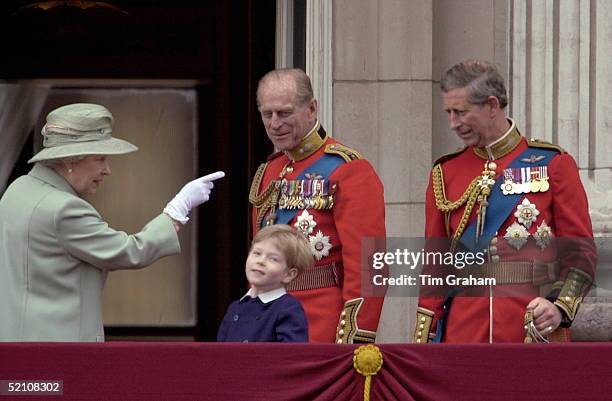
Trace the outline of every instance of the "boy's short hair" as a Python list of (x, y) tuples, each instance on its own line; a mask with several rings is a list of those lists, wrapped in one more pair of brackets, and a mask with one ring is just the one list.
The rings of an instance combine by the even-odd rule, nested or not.
[(313, 256), (311, 252), (309, 240), (301, 233), (296, 229), (288, 225), (282, 224), (277, 224), (262, 228), (256, 235), (252, 242), (251, 247), (257, 243), (270, 239), (274, 241), (279, 250), (285, 258), (288, 269), (295, 268), (297, 271), (297, 275), (301, 274), (305, 270), (312, 267), (314, 263)]

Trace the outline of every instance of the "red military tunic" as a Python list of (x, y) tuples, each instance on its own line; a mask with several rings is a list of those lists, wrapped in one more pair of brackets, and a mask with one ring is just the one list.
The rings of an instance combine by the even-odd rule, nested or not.
[(288, 181), (295, 180), (305, 172), (318, 173), (307, 169), (325, 154), (333, 154), (344, 159), (328, 178), (336, 188), (332, 207), (328, 209), (307, 208), (298, 210), (288, 224), (295, 227), (299, 219), (307, 228), (315, 261), (314, 269), (304, 273), (288, 286), (288, 291), (302, 303), (308, 319), (310, 342), (374, 342), (383, 299), (379, 297), (364, 297), (362, 293), (361, 240), (365, 237), (385, 237), (384, 192), (382, 183), (370, 163), (353, 150), (326, 136), (325, 131), (317, 125), (297, 148), (290, 152), (292, 159), (286, 154), (279, 152), (271, 156), (266, 164), (262, 165), (256, 174), (251, 189), (250, 201), (254, 206), (252, 216), (254, 235), (270, 216), (271, 210), (278, 208), (278, 193), (267, 193), (281, 176)]
[[(519, 264), (536, 261), (546, 263), (549, 271), (555, 259), (559, 270), (548, 288), (540, 287), (540, 283), (512, 283), (485, 288), (478, 296), (457, 296), (453, 300), (445, 321), (443, 342), (523, 342), (525, 338), (524, 323), (527, 304), (536, 296), (544, 296), (560, 307), (565, 322), (573, 320), (582, 296), (587, 291), (594, 274), (596, 258), (586, 194), (580, 180), (576, 163), (570, 155), (559, 148), (547, 166), (549, 187), (547, 191), (525, 193), (498, 230), (488, 250), (487, 262), (494, 270), (504, 264), (509, 274), (518, 274)], [(466, 148), (455, 154), (442, 158), (440, 164), (443, 174), (443, 193), (450, 202), (459, 199), (473, 179), (481, 175), (486, 159), (495, 161), (495, 181), (513, 161), (530, 146), (554, 148), (522, 137), (511, 120), (511, 128), (501, 140), (486, 149)], [(451, 237), (458, 229), (466, 205), (450, 212), (443, 212), (436, 204), (433, 180), (431, 178), (426, 196), (426, 238)], [(439, 293), (432, 296), (421, 294), (415, 330), (415, 342), (431, 341), (443, 312), (443, 297)], [(520, 220), (514, 213), (521, 207), (531, 209), (524, 220)], [(477, 202), (468, 221), (475, 221), (478, 208)], [(519, 237), (519, 249), (511, 244), (513, 235)], [(556, 239), (547, 243), (542, 233), (550, 235)], [(491, 218), (491, 204), (485, 223)], [(502, 191), (496, 184), (492, 191)], [(561, 238), (567, 240), (560, 246)]]

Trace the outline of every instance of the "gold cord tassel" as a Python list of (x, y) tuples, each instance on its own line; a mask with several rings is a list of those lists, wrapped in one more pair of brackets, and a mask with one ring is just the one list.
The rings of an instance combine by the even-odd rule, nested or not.
[(379, 348), (374, 345), (371, 344), (367, 345), (361, 346), (354, 351), (353, 365), (355, 370), (362, 375), (365, 376), (364, 389), (364, 401), (370, 401), (371, 378), (379, 372), (383, 364), (383, 357)]
[(487, 199), (495, 182), (493, 178), (495, 175), (496, 163), (486, 161), (484, 167), (484, 169), (478, 182), (478, 185), (480, 194), (478, 197), (479, 207), (477, 219), (476, 241), (477, 243), (479, 239), (483, 235), (486, 218), (486, 214), (488, 203)]

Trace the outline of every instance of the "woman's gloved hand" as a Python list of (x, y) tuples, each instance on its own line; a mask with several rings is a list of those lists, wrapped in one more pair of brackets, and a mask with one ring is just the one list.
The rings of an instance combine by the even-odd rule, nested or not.
[(214, 186), (213, 181), (224, 177), (226, 173), (219, 171), (191, 181), (185, 185), (167, 205), (163, 211), (173, 219), (183, 224), (189, 220), (188, 215), (192, 209), (209, 200), (210, 193)]

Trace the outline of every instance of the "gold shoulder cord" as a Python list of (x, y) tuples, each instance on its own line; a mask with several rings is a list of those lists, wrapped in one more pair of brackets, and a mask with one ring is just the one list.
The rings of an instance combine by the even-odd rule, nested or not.
[(282, 182), (285, 181), (285, 175), (290, 173), (294, 170), (292, 166), (293, 162), (289, 161), (280, 172), (278, 180), (272, 180), (266, 188), (261, 193), (257, 193), (265, 172), (268, 163), (261, 164), (256, 172), (250, 189), (249, 198), (249, 202), (258, 210), (256, 221), (258, 227), (260, 227), (263, 219), (269, 211), (271, 211), (266, 225), (274, 224), (276, 218), (275, 213), (275, 209), (278, 203)]
[(449, 201), (446, 197), (443, 180), (443, 171), (440, 163), (434, 166), (432, 174), (433, 190), (437, 209), (444, 213), (448, 221), (451, 212), (455, 211), (465, 204), (465, 208), (457, 228), (453, 236), (453, 245), (461, 237), (466, 227), (470, 216), (477, 201), (480, 205), (478, 219), (478, 226), (477, 234), (481, 234), (483, 229), (487, 203), (486, 200), (494, 183), (492, 178), (495, 174), (496, 165), (492, 162), (485, 162), (485, 166), (481, 175), (472, 180), (462, 195), (456, 201)]
[(258, 168), (253, 179), (249, 195), (249, 201), (257, 210), (257, 226), (260, 227), (263, 218), (272, 207), (274, 202), (274, 198), (273, 193), (277, 186), (276, 181), (272, 181), (261, 193), (257, 193), (265, 172), (268, 163), (263, 163)]

